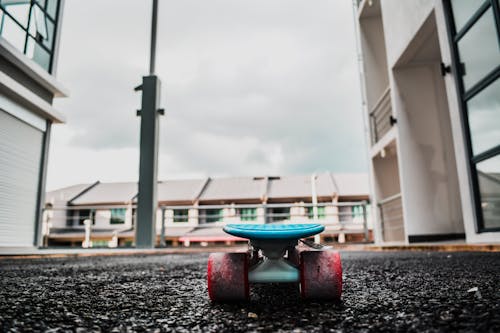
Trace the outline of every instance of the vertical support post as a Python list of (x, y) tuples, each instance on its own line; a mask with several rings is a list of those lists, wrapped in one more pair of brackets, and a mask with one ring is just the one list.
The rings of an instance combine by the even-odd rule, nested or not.
[(42, 153), (40, 162), (39, 177), (38, 181), (37, 198), (35, 221), (34, 220), (35, 226), (33, 241), (33, 245), (36, 247), (40, 247), (43, 246), (43, 237), (42, 233), (43, 217), (43, 212), (45, 208), (45, 194), (46, 186), (47, 170), (49, 149), (49, 145), (51, 134), (51, 127), (52, 123), (47, 120), (46, 123), (46, 130), (43, 137), (42, 148)]
[(382, 204), (378, 203), (377, 204), (378, 210), (380, 222), (381, 238), (382, 242), (384, 241), (385, 237), (385, 226), (384, 219), (383, 208)]
[(163, 114), (163, 110), (159, 110), (161, 82), (155, 74), (156, 42), (157, 18), (158, 0), (153, 0), (152, 13), (151, 36), (150, 71), (150, 75), (143, 77), (143, 84), (135, 89), (142, 90), (142, 105), (141, 110), (137, 113), (141, 116), (140, 151), (139, 188), (137, 213), (136, 236), (135, 240), (137, 248), (153, 248), (155, 243), (156, 235), (156, 219), (158, 203), (157, 200), (157, 174), (158, 158), (159, 114)]
[(367, 203), (368, 202), (364, 201), (362, 207), (363, 219), (364, 237), (365, 242), (368, 242), (369, 238), (369, 232), (367, 222), (367, 212), (366, 207)]
[(160, 100), (160, 80), (156, 75), (143, 77), (142, 92), (142, 108), (140, 112), (141, 119), (140, 140), (139, 188), (137, 213), (136, 236), (136, 247), (141, 248), (153, 248), (154, 246), (156, 233), (155, 229), (156, 223), (156, 216), (158, 204), (157, 199), (157, 175), (158, 157), (159, 115), (158, 108)]
[(165, 236), (165, 209), (163, 206), (161, 209), (161, 229), (160, 242), (160, 246), (162, 247), (166, 247)]

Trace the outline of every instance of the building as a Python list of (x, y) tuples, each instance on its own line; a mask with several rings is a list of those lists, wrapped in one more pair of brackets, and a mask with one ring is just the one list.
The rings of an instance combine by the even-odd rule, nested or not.
[[(324, 223), (327, 230), (322, 235), (324, 241), (363, 241), (371, 239), (371, 226), (368, 203), (368, 178), (366, 174), (339, 174), (324, 173), (316, 175), (303, 175), (272, 177), (241, 177), (162, 181), (158, 183), (157, 240), (158, 244), (188, 245), (195, 243), (230, 243), (241, 240), (224, 233), (221, 228), (227, 223)], [(133, 245), (136, 214), (137, 183), (97, 183), (72, 186), (47, 193), (44, 223), (45, 245), (81, 246), (85, 238), (86, 220), (90, 240), (94, 246), (112, 246)]]
[(30, 247), (38, 245), (41, 240), (41, 220), (45, 191), (45, 179), (48, 149), (52, 124), (64, 122), (64, 117), (52, 107), (54, 97), (62, 97), (68, 94), (66, 90), (56, 79), (57, 58), (63, 5), (63, 0), (0, 0), (0, 247)]
[(411, 1), (389, 0), (365, 0), (354, 2), (358, 30), (365, 119), (367, 120), (372, 201), (377, 210), (374, 224), (375, 236), (378, 243), (405, 243), (460, 239), (465, 239), (467, 243), (500, 242), (500, 18), (498, 1), (429, 0)]

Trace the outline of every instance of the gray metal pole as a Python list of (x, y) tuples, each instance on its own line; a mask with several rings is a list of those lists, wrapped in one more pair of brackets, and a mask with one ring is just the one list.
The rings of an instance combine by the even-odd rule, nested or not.
[(142, 108), (140, 112), (141, 119), (140, 140), (139, 188), (137, 213), (136, 236), (136, 247), (141, 248), (153, 248), (156, 234), (155, 230), (156, 220), (156, 214), (158, 206), (157, 195), (157, 171), (158, 159), (159, 115), (160, 89), (161, 83), (157, 76), (149, 76), (143, 77), (142, 92)]
[(165, 236), (165, 208), (162, 208), (161, 211), (161, 231), (160, 242), (160, 246), (165, 247), (166, 247)]
[(138, 113), (141, 117), (140, 140), (139, 192), (138, 197), (136, 232), (136, 236), (135, 240), (137, 248), (154, 248), (156, 237), (156, 218), (158, 206), (157, 195), (157, 172), (158, 160), (159, 116), (164, 111), (159, 109), (161, 83), (158, 77), (154, 75), (155, 67), (156, 37), (157, 16), (158, 0), (153, 0), (151, 39), (150, 70), (151, 75), (143, 77), (143, 84), (135, 89), (142, 90), (142, 105), (141, 109)]
[(157, 15), (158, 7), (158, 0), (153, 0), (152, 13), (151, 37), (150, 63), (150, 68), (149, 72), (150, 76), (155, 74), (155, 63), (156, 55), (157, 25), (157, 21), (158, 13)]

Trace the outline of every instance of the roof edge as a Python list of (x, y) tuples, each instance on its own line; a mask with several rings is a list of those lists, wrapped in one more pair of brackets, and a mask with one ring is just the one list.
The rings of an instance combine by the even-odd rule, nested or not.
[(86, 193), (99, 184), (100, 184), (100, 181), (98, 179), (97, 181), (90, 185), (86, 188), (80, 192), (72, 198), (69, 200), (67, 202), (68, 205), (72, 205), (74, 200), (75, 200), (81, 196)]

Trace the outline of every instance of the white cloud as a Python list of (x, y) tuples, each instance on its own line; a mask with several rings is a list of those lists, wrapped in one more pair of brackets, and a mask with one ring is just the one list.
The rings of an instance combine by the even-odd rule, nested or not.
[[(162, 103), (168, 115), (161, 120), (160, 178), (172, 178), (206, 175), (237, 175), (303, 173), (321, 170), (344, 171), (364, 171), (366, 167), (351, 2), (332, 0), (185, 0), (181, 1), (160, 1), (157, 67), (162, 83)], [(113, 1), (66, 1), (58, 78), (71, 89), (71, 97), (55, 103), (68, 117), (68, 124), (54, 127), (50, 159), (49, 187), (99, 179), (120, 180), (137, 179), (138, 165), (139, 120), (134, 114), (140, 103), (140, 95), (132, 91), (147, 71), (150, 3), (141, 0)], [(77, 166), (69, 168), (64, 155), (73, 156), (76, 161), (102, 160), (84, 170)]]

